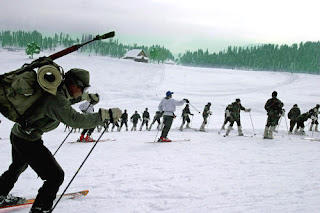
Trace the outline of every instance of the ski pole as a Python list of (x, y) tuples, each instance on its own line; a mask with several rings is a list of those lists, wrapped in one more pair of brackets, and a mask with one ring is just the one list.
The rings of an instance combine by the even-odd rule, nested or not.
[[(106, 131), (106, 127), (99, 137), (87, 155), (74, 175), (68, 184), (59, 198), (53, 207), (50, 211), (50, 213), (52, 213), (55, 208), (58, 204), (65, 193), (77, 175), (82, 167), (85, 163), (86, 161), (89, 157), (96, 146), (105, 132)], [(110, 117), (112, 118), (112, 113), (111, 109), (109, 109)], [(113, 118), (112, 120), (111, 118), (111, 122), (113, 122)]]
[(278, 132), (279, 127), (281, 122), (282, 116), (281, 116), (279, 120), (278, 124), (276, 128), (276, 131), (274, 132)]
[(289, 140), (291, 140), (290, 136), (288, 132), (289, 132), (288, 125), (286, 117), (285, 116), (285, 120), (287, 131), (288, 136)]
[(201, 112), (196, 108), (189, 102), (189, 106), (190, 105), (199, 113)]
[(206, 127), (208, 128), (210, 121), (210, 116), (211, 118), (210, 114), (208, 117), (209, 117), (207, 122)]
[(161, 128), (162, 127), (158, 128), (157, 127), (157, 132), (156, 136), (154, 140), (155, 143), (156, 141), (156, 139)]
[[(62, 142), (54, 153), (53, 156), (55, 156), (55, 155), (62, 146), (66, 140), (72, 132), (74, 129), (73, 127), (71, 130), (72, 131), (70, 131)], [(92, 105), (91, 102), (87, 108), (86, 108), (85, 112), (87, 112), (87, 111), (90, 107)]]
[(251, 115), (251, 112), (249, 112), (249, 114), (252, 126), (254, 135), (256, 135), (253, 123)]

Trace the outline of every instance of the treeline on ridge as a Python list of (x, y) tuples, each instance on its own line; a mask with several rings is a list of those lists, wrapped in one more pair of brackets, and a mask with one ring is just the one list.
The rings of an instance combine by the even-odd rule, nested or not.
[[(159, 63), (169, 59), (174, 60), (181, 65), (236, 69), (255, 70), (285, 71), (294, 72), (302, 72), (316, 74), (320, 74), (320, 42), (308, 42), (290, 45), (265, 44), (248, 47), (229, 47), (225, 50), (217, 53), (211, 53), (207, 50), (187, 51), (178, 55), (178, 58), (175, 59), (171, 51), (162, 46), (158, 45), (147, 46), (134, 44), (128, 45), (123, 44), (116, 39), (110, 39), (106, 41), (97, 41), (85, 46), (80, 49), (81, 52), (98, 54), (103, 56), (107, 56), (120, 58), (124, 56), (127, 51), (133, 49), (143, 49), (151, 60)], [(58, 46), (67, 47), (94, 39), (93, 35), (84, 34), (79, 38), (72, 38), (70, 35), (62, 33), (51, 36), (43, 36), (39, 31), (26, 32), (21, 30), (16, 32), (6, 31), (0, 32), (0, 41), (2, 47), (16, 47), (25, 48), (29, 43), (34, 42), (43, 50), (50, 50), (54, 51)]]

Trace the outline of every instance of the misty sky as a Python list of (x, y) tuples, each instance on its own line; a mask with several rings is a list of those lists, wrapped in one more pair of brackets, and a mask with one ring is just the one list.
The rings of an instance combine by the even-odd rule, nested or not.
[(209, 48), (210, 53), (225, 49), (229, 46), (241, 46), (265, 43), (289, 44), (307, 41), (320, 41), (320, 29), (319, 25), (320, 15), (320, 1), (316, 0), (291, 1), (287, 0), (155, 0), (56, 0), (1, 0), (0, 13), (0, 31), (7, 30), (37, 30), (42, 33), (56, 33), (81, 34), (85, 33), (96, 34), (102, 34), (114, 30), (119, 41), (125, 44), (131, 44), (135, 43), (147, 45), (158, 44), (163, 45), (174, 53), (182, 53), (187, 50), (205, 49)]

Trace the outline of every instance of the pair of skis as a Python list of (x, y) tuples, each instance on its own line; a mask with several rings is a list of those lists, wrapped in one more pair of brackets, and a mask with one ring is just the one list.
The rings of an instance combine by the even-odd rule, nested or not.
[[(71, 141), (68, 143), (95, 143), (96, 141), (89, 142), (87, 141)], [(105, 142), (112, 141), (116, 141), (116, 139), (103, 139), (105, 140), (100, 140), (97, 142)]]
[[(5, 206), (0, 206), (0, 213), (9, 212), (19, 209), (24, 208), (30, 207), (34, 202), (35, 200), (35, 198), (31, 198), (33, 199), (27, 199), (25, 203), (13, 205)], [(64, 194), (62, 197), (68, 199), (75, 199), (79, 197), (85, 196), (90, 192), (87, 190), (83, 190), (81, 191), (69, 193)], [(62, 196), (60, 195), (56, 196), (58, 197)]]

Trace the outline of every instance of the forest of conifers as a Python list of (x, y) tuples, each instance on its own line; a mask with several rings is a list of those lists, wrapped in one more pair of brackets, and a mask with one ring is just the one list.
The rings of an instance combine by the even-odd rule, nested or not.
[[(207, 50), (188, 51), (184, 53), (180, 53), (175, 60), (171, 51), (160, 45), (143, 46), (135, 44), (131, 45), (125, 45), (115, 39), (111, 39), (107, 41), (97, 41), (81, 48), (80, 51), (84, 52), (121, 58), (129, 49), (143, 49), (147, 54), (150, 59), (159, 63), (169, 59), (174, 60), (181, 65), (226, 68), (236, 69), (255, 70), (285, 71), (292, 72), (302, 72), (316, 74), (320, 74), (320, 42), (308, 42), (290, 45), (264, 44), (247, 47), (229, 47), (225, 50), (217, 53), (211, 53)], [(43, 50), (49, 49), (54, 51), (58, 46), (67, 47), (71, 46), (75, 44), (83, 43), (94, 38), (95, 36), (84, 34), (79, 38), (74, 39), (70, 35), (62, 33), (51, 36), (45, 36), (36, 31), (29, 32), (21, 31), (12, 32), (10, 31), (2, 31), (0, 34), (1, 47), (14, 47), (25, 48), (28, 43), (34, 42)]]

